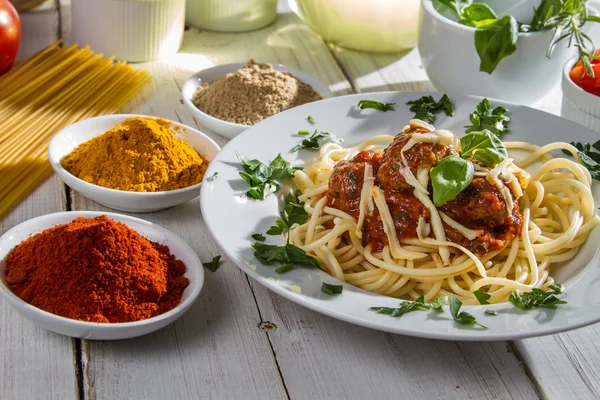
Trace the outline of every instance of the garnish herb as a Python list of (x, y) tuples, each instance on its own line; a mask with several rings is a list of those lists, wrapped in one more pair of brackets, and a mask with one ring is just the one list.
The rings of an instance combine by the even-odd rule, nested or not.
[(343, 286), (341, 285), (336, 285), (330, 284), (323, 282), (322, 284), (321, 291), (329, 295), (336, 295), (341, 294), (343, 290)]
[(421, 98), (407, 102), (406, 104), (410, 106), (409, 110), (415, 113), (414, 118), (426, 121), (432, 124), (435, 122), (436, 114), (443, 111), (448, 116), (454, 116), (454, 105), (449, 97), (445, 94), (436, 102), (431, 95), (421, 97)]
[[(326, 132), (319, 132), (315, 130), (315, 131), (308, 139), (304, 139), (300, 144), (295, 146), (292, 150), (292, 153), (302, 149), (316, 150), (320, 148), (322, 144), (328, 141), (337, 144), (341, 143), (344, 140)], [(304, 133), (299, 133), (303, 131), (299, 131), (298, 133), (304, 135)], [(319, 141), (320, 139), (324, 139), (320, 142)]]
[(316, 123), (313, 117), (309, 115), (307, 118), (307, 121), (312, 124), (315, 124)]
[(414, 301), (404, 301), (400, 303), (400, 307), (396, 308), (384, 307), (371, 307), (370, 310), (374, 311), (374, 312), (387, 315), (398, 318), (409, 312), (420, 310), (428, 310), (432, 307), (424, 303), (424, 296), (421, 296)]
[(281, 274), (293, 269), (294, 269), (294, 264), (291, 263), (285, 264), (275, 269), (276, 273)]
[(239, 172), (239, 175), (248, 183), (251, 188), (244, 193), (249, 197), (256, 200), (263, 200), (266, 196), (279, 190), (280, 186), (279, 182), (283, 181), (292, 177), (295, 171), (302, 168), (292, 167), (289, 162), (284, 159), (280, 154), (267, 165), (256, 159), (249, 160), (242, 156), (238, 152), (237, 157), (245, 172)]
[(476, 132), (472, 132), (464, 136), (460, 139), (462, 152), (461, 157), (464, 159), (472, 158), (487, 166), (495, 166), (509, 156), (508, 155), (506, 148), (498, 137), (487, 130)]
[(211, 261), (206, 263), (203, 263), (201, 264), (212, 272), (214, 272), (219, 268), (220, 264), (221, 255), (216, 255)]
[(439, 312), (443, 312), (443, 305), (448, 305), (449, 301), (447, 296), (440, 296), (431, 303), (430, 304), (431, 307), (434, 311)]
[(254, 255), (263, 265), (274, 265), (275, 263), (288, 264), (296, 264), (315, 268), (319, 268), (319, 265), (316, 259), (306, 254), (303, 250), (296, 246), (291, 244), (287, 244), (284, 246), (272, 245), (256, 242), (251, 245), (254, 249)]
[(478, 323), (473, 315), (463, 311), (461, 312), (460, 310), (462, 306), (462, 302), (455, 296), (450, 296), (450, 312), (455, 322), (464, 325), (478, 325), (482, 327), (487, 329), (488, 328)]
[(266, 233), (269, 235), (278, 235), (284, 233), (288, 233), (290, 228), (295, 224), (303, 224), (308, 218), (308, 214), (304, 208), (304, 203), (300, 201), (298, 197), (302, 194), (300, 190), (296, 190), (296, 191), (287, 195), (284, 200), (284, 207), (280, 213), (281, 219), (275, 220), (275, 225), (271, 226)]
[(298, 135), (310, 135), (310, 131), (306, 130), (299, 130), (298, 133)]
[(481, 305), (491, 304), (488, 301), (490, 298), (492, 296), (486, 293), (481, 290), (475, 290), (477, 291), (473, 292), (475, 296)]
[(548, 291), (535, 288), (530, 292), (520, 293), (516, 291), (512, 292), (508, 299), (511, 304), (520, 309), (529, 310), (540, 307), (549, 308), (556, 308), (557, 305), (568, 303), (560, 299), (557, 296), (564, 293), (562, 285), (554, 284), (549, 286)]
[(499, 315), (498, 314), (497, 311), (496, 311), (492, 309), (486, 309), (485, 312), (486, 315), (495, 316)]
[(393, 111), (395, 103), (384, 103), (376, 101), (370, 100), (360, 100), (358, 104), (357, 105), (358, 109), (362, 110), (364, 109), (371, 108), (376, 109), (383, 112), (389, 111)]
[(263, 235), (259, 233), (257, 233), (250, 236), (255, 240), (260, 242), (264, 242), (266, 239), (267, 238)]
[(499, 137), (504, 133), (508, 131), (508, 125), (511, 119), (505, 114), (509, 111), (502, 106), (498, 106), (492, 109), (491, 104), (487, 98), (485, 98), (476, 106), (476, 111), (470, 114), (470, 119), (471, 125), (467, 126), (466, 134), (468, 133), (487, 130)]
[(492, 24), (488, 22), (485, 26), (479, 27), (475, 33), (475, 44), (476, 50), (480, 58), (480, 70), (489, 74), (493, 72), (501, 61), (515, 52), (517, 48), (518, 34), (518, 24), (514, 17), (507, 15), (500, 19), (496, 19)]
[(469, 161), (457, 156), (450, 156), (444, 158), (430, 171), (431, 181), (433, 189), (433, 202), (438, 207), (442, 206), (447, 202), (453, 199), (470, 184), (474, 176), (474, 169), (473, 164)]
[(219, 173), (217, 172), (216, 171), (213, 175), (207, 178), (207, 181), (211, 182), (215, 180), (217, 177)]
[[(576, 142), (571, 142), (571, 146), (572, 145), (577, 148), (579, 156), (581, 160), (581, 164), (585, 166), (589, 171), (593, 179), (600, 180), (600, 140), (592, 144)], [(564, 153), (572, 157), (572, 153), (567, 150), (563, 149)]]

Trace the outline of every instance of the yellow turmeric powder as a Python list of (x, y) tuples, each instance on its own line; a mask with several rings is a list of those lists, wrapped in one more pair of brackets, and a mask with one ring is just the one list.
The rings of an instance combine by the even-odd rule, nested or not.
[(201, 181), (208, 165), (188, 143), (176, 137), (169, 127), (170, 122), (166, 120), (136, 117), (127, 120), (103, 134), (81, 144), (61, 161), (61, 165), (71, 174), (89, 183), (113, 189), (128, 191), (149, 192), (174, 190), (194, 185)]

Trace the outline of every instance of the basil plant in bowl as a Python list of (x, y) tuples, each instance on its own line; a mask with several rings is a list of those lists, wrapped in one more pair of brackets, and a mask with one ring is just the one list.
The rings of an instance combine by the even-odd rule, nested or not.
[(589, 6), (588, 0), (490, 0), (484, 1), (462, 0), (422, 0), (422, 8), (419, 30), (419, 49), (424, 66), (432, 82), (438, 90), (445, 92), (455, 92), (497, 98), (523, 104), (533, 104), (545, 96), (560, 80), (562, 67), (567, 59), (577, 55), (588, 65), (595, 49), (589, 33), (595, 22), (600, 22), (597, 12)]

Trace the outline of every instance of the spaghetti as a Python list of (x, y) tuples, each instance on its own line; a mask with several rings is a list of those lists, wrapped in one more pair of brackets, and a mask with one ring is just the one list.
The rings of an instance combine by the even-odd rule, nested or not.
[[(448, 131), (440, 133), (421, 121), (413, 120), (403, 133), (417, 130), (416, 138), (402, 143), (402, 151), (397, 152), (399, 184), (411, 186), (409, 195), (382, 186), (386, 178), (381, 169), (397, 140), (391, 135), (379, 135), (350, 148), (329, 144), (322, 146), (318, 160), (295, 174), (295, 182), (302, 193), (300, 199), (309, 215), (307, 222), (293, 227), (290, 232), (290, 242), (316, 258), (324, 271), (341, 280), (365, 290), (393, 297), (417, 299), (422, 294), (427, 303), (441, 296), (455, 295), (466, 304), (479, 304), (473, 292), (480, 289), (488, 292), (490, 304), (505, 301), (513, 290), (529, 291), (533, 288), (545, 289), (555, 282), (549, 273), (551, 265), (569, 260), (574, 257), (594, 226), (600, 222), (600, 217), (596, 216), (589, 171), (579, 163), (563, 158), (554, 158), (550, 153), (555, 150), (565, 149), (577, 155), (576, 148), (566, 143), (554, 143), (541, 147), (521, 142), (505, 142), (506, 149), (527, 154), (519, 162), (507, 157), (494, 167), (483, 167), (477, 163), (473, 180), (462, 196), (474, 196), (477, 201), (465, 202), (463, 212), (477, 213), (477, 205), (482, 206), (482, 213), (491, 213), (500, 203), (503, 213), (499, 227), (489, 231), (471, 225), (469, 218), (452, 218), (449, 203), (442, 207), (435, 207), (430, 198), (430, 168), (450, 153), (459, 150), (457, 137), (445, 137)], [(346, 166), (360, 162), (364, 165), (358, 176), (345, 175), (343, 190), (356, 193), (351, 207), (339, 207), (340, 201), (347, 193), (335, 192), (331, 184), (339, 185), (332, 177)], [(411, 149), (432, 164), (423, 166), (414, 174), (407, 167), (412, 161), (407, 150)], [(383, 239), (377, 242), (372, 234), (374, 222), (382, 228)], [(429, 143), (430, 152), (417, 148), (419, 140)], [(399, 196), (400, 208), (393, 206), (394, 196)], [(484, 197), (499, 199), (497, 205)], [(440, 156), (436, 151), (443, 148), (447, 152)], [(534, 171), (529, 175), (523, 168)]]
[(52, 169), (47, 160), (47, 146), (54, 133), (73, 122), (93, 116), (113, 113), (120, 109), (130, 98), (149, 82), (150, 78), (147, 72), (135, 70), (123, 62), (115, 62), (113, 57), (105, 58), (100, 54), (95, 54), (87, 47), (80, 49), (75, 45), (63, 48), (56, 44), (46, 48), (22, 64), (14, 68), (0, 78), (0, 172), (0, 217), (51, 175)]

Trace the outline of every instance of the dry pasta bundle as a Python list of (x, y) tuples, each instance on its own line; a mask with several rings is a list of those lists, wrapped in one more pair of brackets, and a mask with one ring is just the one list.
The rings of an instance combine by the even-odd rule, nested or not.
[(80, 49), (75, 45), (63, 48), (57, 43), (46, 48), (0, 78), (0, 217), (52, 174), (52, 169), (47, 159), (47, 146), (52, 136), (59, 130), (76, 121), (94, 116), (116, 112), (151, 79), (147, 72), (136, 70), (123, 62), (115, 62), (113, 57), (104, 58), (102, 54), (96, 54), (87, 47)]

